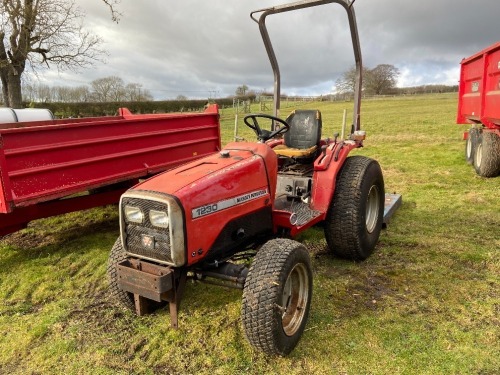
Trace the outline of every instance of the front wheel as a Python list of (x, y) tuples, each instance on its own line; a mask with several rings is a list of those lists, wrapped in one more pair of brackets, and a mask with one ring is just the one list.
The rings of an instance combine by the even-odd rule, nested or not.
[[(117, 264), (128, 258), (122, 244), (121, 239), (119, 236), (112, 248), (108, 259), (107, 270), (109, 285), (109, 292), (112, 299), (122, 307), (133, 312), (137, 312), (134, 299), (134, 295), (119, 288), (118, 281)], [(148, 300), (148, 308), (151, 312), (166, 305), (166, 301), (157, 302), (157, 301)]]
[(382, 228), (385, 196), (383, 175), (380, 166), (377, 161), (363, 156), (353, 156), (346, 159), (337, 177), (335, 191), (326, 217), (324, 230), (327, 243), (330, 250), (336, 255), (340, 257), (355, 260), (364, 260), (372, 253), (377, 243)]
[(112, 298), (122, 306), (131, 311), (135, 311), (135, 307), (134, 298), (133, 294), (125, 291), (119, 288), (118, 284), (117, 265), (119, 263), (127, 258), (125, 251), (122, 246), (121, 238), (119, 236), (113, 246), (110, 253), (107, 266), (107, 271), (109, 283), (109, 291)]
[(281, 238), (268, 241), (258, 252), (251, 266), (244, 286), (242, 306), (242, 321), (245, 334), (251, 345), (267, 354), (284, 356), (290, 353), (297, 344), (304, 330), (308, 317), (312, 293), (312, 272), (309, 255), (304, 246), (293, 240)]

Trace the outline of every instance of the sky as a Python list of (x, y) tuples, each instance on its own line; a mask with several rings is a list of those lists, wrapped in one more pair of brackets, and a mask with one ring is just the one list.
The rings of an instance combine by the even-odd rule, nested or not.
[[(109, 76), (119, 76), (127, 83), (141, 83), (157, 100), (172, 99), (181, 94), (190, 98), (226, 97), (234, 94), (238, 86), (247, 85), (251, 90), (272, 92), (273, 74), (257, 25), (249, 16), (251, 11), (286, 3), (286, 0), (176, 0), (122, 0), (117, 9), (122, 13), (119, 23), (112, 23), (108, 8), (100, 0), (75, 0), (86, 13), (85, 26), (104, 39), (103, 47), (109, 53), (104, 62), (78, 72), (50, 70), (42, 72), (39, 77), (40, 82), (51, 85), (74, 86), (89, 84), (92, 80)], [(398, 87), (434, 84), (458, 84), (460, 59), (469, 56), (500, 40), (500, 0), (357, 0), (354, 2), (364, 67), (373, 68), (379, 64), (392, 64), (400, 70)], [(282, 92), (289, 95), (318, 95), (335, 92), (335, 80), (354, 65), (354, 60), (346, 13), (339, 4), (327, 4), (308, 9), (269, 16), (266, 21), (280, 67)]]

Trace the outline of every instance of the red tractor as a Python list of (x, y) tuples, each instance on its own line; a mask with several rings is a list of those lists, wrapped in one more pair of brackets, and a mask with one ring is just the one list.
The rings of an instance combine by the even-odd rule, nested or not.
[[(340, 0), (311, 0), (255, 11), (251, 16), (258, 23), (275, 75), (274, 102), (275, 115), (251, 114), (245, 117), (244, 123), (255, 131), (258, 142), (230, 142), (220, 152), (167, 171), (137, 185), (122, 195), (120, 203), (120, 235), (111, 251), (108, 268), (111, 290), (121, 303), (140, 314), (169, 301), (172, 326), (176, 327), (178, 307), (187, 277), (202, 280), (210, 279), (243, 289), (242, 312), (243, 329), (252, 346), (268, 354), (287, 355), (295, 347), (304, 330), (309, 314), (313, 284), (310, 257), (304, 246), (290, 238), (315, 225), (322, 224), (329, 249), (334, 254), (347, 259), (363, 260), (371, 254), (376, 246), (383, 223), (384, 205), (384, 182), (379, 162), (363, 156), (348, 156), (350, 151), (362, 146), (365, 135), (360, 129), (361, 57), (354, 11), (351, 2)], [(349, 19), (357, 71), (357, 77), (353, 125), (348, 139), (321, 138), (322, 116), (318, 110), (296, 110), (285, 120), (278, 117), (280, 90), (279, 69), (264, 21), (268, 15), (319, 5), (338, 2), (346, 11)], [(270, 131), (261, 126), (264, 119), (270, 122)], [(259, 19), (254, 18), (254, 13), (260, 13)]]

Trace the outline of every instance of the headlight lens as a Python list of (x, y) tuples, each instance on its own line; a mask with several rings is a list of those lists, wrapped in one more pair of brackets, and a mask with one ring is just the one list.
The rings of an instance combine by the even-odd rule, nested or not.
[(168, 228), (169, 224), (169, 218), (167, 212), (163, 211), (151, 210), (150, 209), (149, 216), (151, 224), (157, 227), (166, 228)]
[(139, 224), (143, 223), (144, 217), (144, 215), (140, 208), (128, 205), (124, 206), (124, 211), (125, 217), (128, 222), (139, 223)]

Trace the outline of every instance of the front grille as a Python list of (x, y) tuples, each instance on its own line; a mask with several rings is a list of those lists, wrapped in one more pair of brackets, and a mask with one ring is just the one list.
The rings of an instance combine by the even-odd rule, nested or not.
[(125, 222), (125, 237), (126, 249), (128, 253), (138, 256), (156, 260), (168, 263), (172, 263), (170, 234), (168, 228), (158, 228), (152, 225), (149, 219), (149, 211), (152, 210), (164, 211), (168, 212), (168, 206), (159, 202), (143, 199), (124, 197), (122, 200), (122, 208), (127, 205), (138, 207), (143, 211), (145, 217), (142, 224), (131, 223)]

